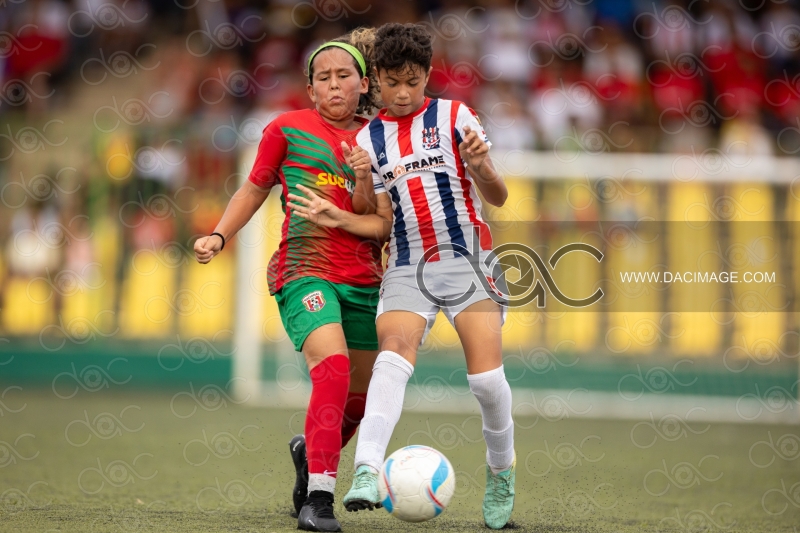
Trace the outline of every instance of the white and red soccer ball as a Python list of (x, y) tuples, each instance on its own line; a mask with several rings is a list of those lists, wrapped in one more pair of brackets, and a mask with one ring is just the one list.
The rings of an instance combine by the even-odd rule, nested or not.
[(402, 520), (410, 522), (420, 522), (431, 519), (439, 515), (449, 503), (455, 491), (456, 483), (454, 470), (448, 459), (438, 451), (427, 446), (413, 445), (399, 449), (387, 458), (379, 474), (378, 485), (379, 494), (383, 507), (392, 515)]

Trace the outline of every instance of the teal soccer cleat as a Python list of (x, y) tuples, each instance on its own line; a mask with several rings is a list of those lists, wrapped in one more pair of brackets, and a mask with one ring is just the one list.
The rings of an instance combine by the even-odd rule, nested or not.
[(366, 465), (360, 465), (354, 476), (351, 488), (343, 499), (343, 504), (348, 511), (357, 511), (367, 509), (371, 510), (382, 507), (378, 493), (378, 475), (372, 472), (370, 468)]
[(514, 505), (515, 491), (516, 457), (510, 468), (497, 474), (493, 473), (487, 464), (486, 469), (486, 489), (482, 507), (485, 524), (492, 529), (501, 529), (507, 524), (511, 516)]

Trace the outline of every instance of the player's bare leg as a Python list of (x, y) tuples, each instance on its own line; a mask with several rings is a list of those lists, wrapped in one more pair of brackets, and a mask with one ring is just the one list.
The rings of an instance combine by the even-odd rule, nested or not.
[(326, 358), (335, 354), (342, 354), (346, 355), (349, 353), (343, 331), (341, 325), (337, 323), (333, 323), (323, 325), (313, 330), (308, 336), (303, 344), (303, 354), (310, 372)]
[(478, 400), (481, 408), (484, 437), (487, 445), (486, 489), (483, 504), (483, 514), (486, 525), (494, 529), (499, 529), (506, 525), (512, 513), (514, 502), (515, 464), (511, 394), (502, 364), (501, 308), (496, 302), (486, 299), (475, 303), (456, 315), (454, 320), (456, 329), (465, 351), (470, 389)]
[(381, 351), (376, 360), (369, 385), (365, 412), (357, 445), (355, 461), (356, 472), (351, 489), (342, 501), (349, 512), (381, 506), (377, 490), (377, 476), (383, 462), (392, 432), (401, 415), (406, 384), (412, 373), (418, 347), (424, 333), (427, 322), (423, 317), (409, 311), (391, 311), (379, 315), (376, 324)]
[(455, 327), (465, 353), (468, 374), (478, 374), (496, 369), (502, 365), (502, 337), (501, 332), (502, 324), (501, 307), (489, 298), (474, 303), (456, 315), (454, 319)]
[(372, 373), (372, 369), (379, 352), (378, 350), (367, 350), (349, 349), (351, 367), (350, 392), (367, 392)]
[(422, 316), (409, 311), (390, 311), (381, 314), (377, 319), (376, 326), (381, 351), (391, 351), (403, 357), (413, 366), (416, 361), (417, 350), (425, 330), (427, 321)]

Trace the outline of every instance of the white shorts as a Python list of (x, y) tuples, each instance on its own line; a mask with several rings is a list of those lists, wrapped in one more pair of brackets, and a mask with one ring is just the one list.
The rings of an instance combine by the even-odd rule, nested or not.
[[(453, 326), (456, 315), (474, 303), (488, 299), (502, 300), (502, 295), (508, 293), (500, 265), (496, 264), (491, 273), (484, 261), (489, 252), (485, 253), (474, 267), (466, 256), (425, 263), (420, 280), (417, 271), (417, 265), (391, 267), (385, 272), (381, 285), (376, 318), (385, 312), (399, 310), (412, 312), (426, 319), (426, 329), (420, 342), (423, 343), (435, 321), (437, 313), (440, 309)], [(501, 324), (504, 324), (507, 313), (507, 305), (501, 304)], [(495, 295), (489, 294), (490, 289)]]

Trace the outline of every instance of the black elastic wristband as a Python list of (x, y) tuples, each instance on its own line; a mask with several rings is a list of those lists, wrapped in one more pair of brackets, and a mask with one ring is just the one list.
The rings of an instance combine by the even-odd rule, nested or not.
[(213, 232), (210, 236), (216, 235), (220, 237), (222, 241), (222, 245), (220, 249), (221, 252), (224, 248), (225, 244), (225, 240), (224, 236), (217, 232)]

